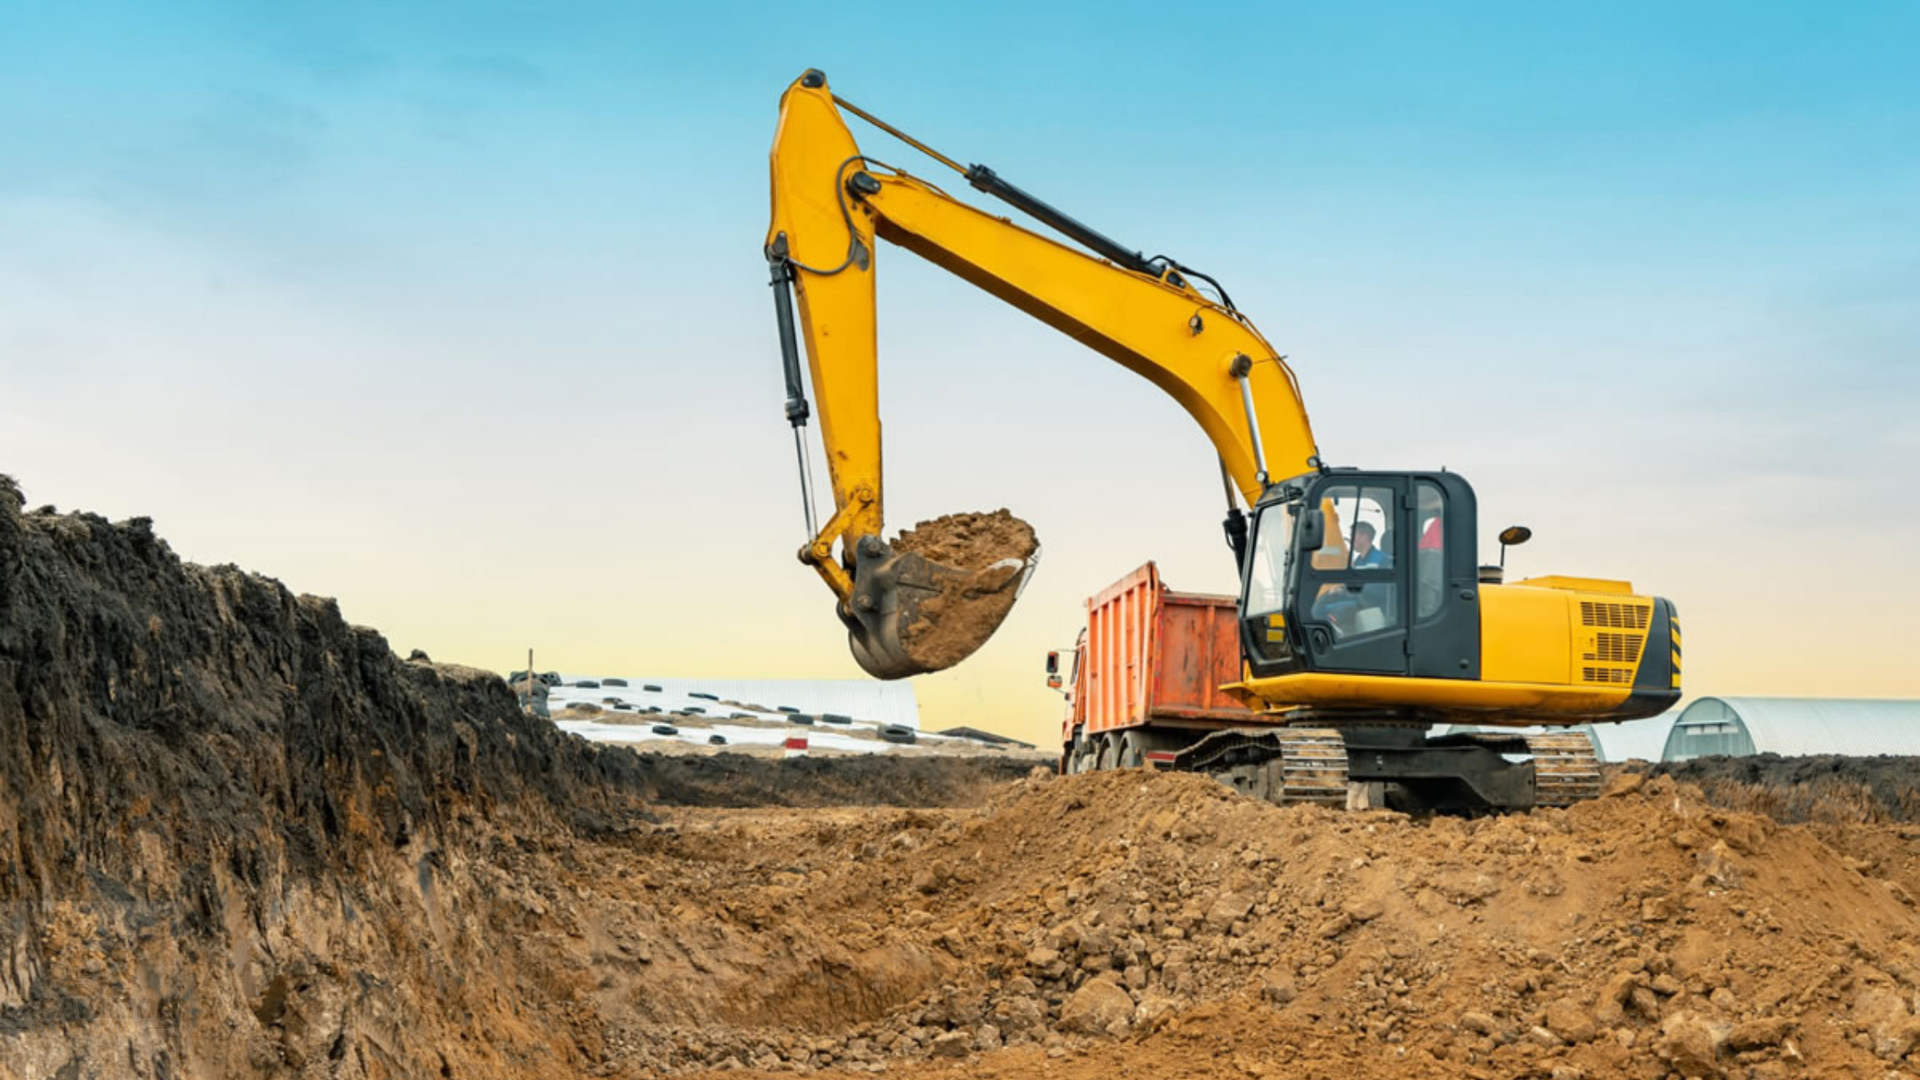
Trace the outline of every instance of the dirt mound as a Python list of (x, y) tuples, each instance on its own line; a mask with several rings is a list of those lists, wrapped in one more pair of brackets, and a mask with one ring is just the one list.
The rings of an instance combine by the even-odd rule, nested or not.
[(1826, 755), (1783, 757), (1773, 753), (1744, 757), (1711, 757), (1649, 766), (1649, 772), (1700, 785), (1715, 805), (1764, 813), (1779, 821), (1920, 822), (1920, 758), (1895, 756), (1849, 757)]
[(939, 594), (921, 602), (913, 620), (901, 630), (901, 643), (909, 655), (926, 671), (939, 671), (960, 662), (979, 648), (1003, 622), (1017, 598), (1031, 558), (1039, 548), (1032, 526), (1003, 509), (988, 513), (968, 513), (949, 515), (920, 523), (899, 535), (892, 548), (970, 574), (943, 576), (939, 581)]
[[(711, 1062), (868, 1067), (885, 1060), (907, 1075), (944, 1074), (939, 1058), (977, 1056), (967, 1075), (1088, 1077), (1127, 1068), (1148, 1076), (1873, 1076), (1904, 1060), (1920, 1034), (1909, 1005), (1920, 990), (1919, 919), (1909, 890), (1875, 862), (1839, 854), (1812, 832), (1714, 808), (1670, 779), (1625, 778), (1610, 797), (1565, 811), (1472, 821), (1264, 806), (1193, 777), (1122, 773), (1019, 783), (980, 814), (899, 818), (868, 835), (815, 837), (851, 849), (845, 867), (798, 841), (787, 845), (805, 875), (778, 899), (855, 952), (810, 994), (787, 985), (734, 998), (733, 1033), (708, 1027), (699, 1042)], [(1846, 837), (1895, 848), (1905, 836), (1862, 825)], [(741, 898), (735, 915), (778, 925), (777, 910)], [(860, 1010), (828, 997), (851, 984), (867, 986)], [(684, 1043), (668, 1051), (674, 1065), (701, 1055)], [(799, 1016), (805, 1038), (782, 1040), (755, 1025), (791, 1033)]]
[[(1835, 827), (1831, 837), (1708, 806), (1696, 789), (1630, 775), (1607, 798), (1569, 810), (1473, 821), (1265, 806), (1195, 777), (1134, 772), (1020, 780), (975, 811), (677, 811), (644, 835), (585, 854), (600, 901), (565, 906), (590, 941), (624, 941), (646, 958), (636, 965), (583, 964), (602, 981), (592, 1011), (607, 1034), (605, 1067), (616, 1073), (827, 1069), (912, 1076), (1281, 1075), (1340, 1077), (1594, 1077), (1875, 1075), (1903, 1061), (1920, 1035), (1909, 1004), (1920, 989), (1910, 836), (1881, 826)], [(590, 879), (563, 877), (561, 894)]]

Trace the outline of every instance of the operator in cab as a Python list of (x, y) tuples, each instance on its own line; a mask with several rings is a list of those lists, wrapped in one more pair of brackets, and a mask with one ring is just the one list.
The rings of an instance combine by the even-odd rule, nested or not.
[(1353, 553), (1348, 566), (1353, 569), (1391, 569), (1391, 558), (1385, 552), (1374, 546), (1375, 530), (1373, 524), (1363, 521), (1355, 524), (1353, 532), (1351, 549)]

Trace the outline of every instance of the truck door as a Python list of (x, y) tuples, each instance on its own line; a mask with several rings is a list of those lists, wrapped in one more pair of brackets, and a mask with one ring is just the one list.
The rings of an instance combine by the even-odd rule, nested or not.
[(1311, 670), (1398, 675), (1408, 673), (1408, 604), (1409, 586), (1407, 481), (1404, 477), (1340, 476), (1319, 486), (1307, 503), (1319, 506), (1325, 524), (1320, 548), (1302, 554), (1293, 616), (1302, 628)]

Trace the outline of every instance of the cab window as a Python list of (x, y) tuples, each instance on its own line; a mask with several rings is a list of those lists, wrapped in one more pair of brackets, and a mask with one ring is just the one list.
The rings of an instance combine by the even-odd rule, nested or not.
[(1311, 584), (1305, 595), (1311, 597), (1311, 619), (1330, 625), (1337, 640), (1395, 629), (1402, 624), (1395, 566), (1398, 540), (1394, 532), (1395, 489), (1383, 486), (1339, 485), (1323, 489), (1321, 508), (1326, 523), (1322, 546), (1312, 554), (1308, 568)]
[(1425, 620), (1440, 612), (1445, 589), (1445, 535), (1442, 492), (1434, 482), (1422, 480), (1417, 485), (1415, 522), (1418, 539), (1414, 565), (1414, 589), (1416, 601), (1416, 619)]
[(1266, 507), (1260, 512), (1249, 555), (1248, 583), (1244, 608), (1247, 615), (1259, 615), (1284, 610), (1288, 597), (1288, 570), (1293, 541), (1294, 504), (1280, 503)]

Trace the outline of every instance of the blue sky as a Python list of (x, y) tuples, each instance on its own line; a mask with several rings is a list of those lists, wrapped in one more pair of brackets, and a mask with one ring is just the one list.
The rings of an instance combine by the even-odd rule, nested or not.
[[(525, 644), (663, 674), (745, 674), (728, 636), (743, 602), (768, 611), (767, 675), (852, 675), (822, 588), (790, 559), (800, 537), (759, 244), (766, 216), (765, 157), (780, 89), (806, 66), (826, 69), (837, 91), (960, 159), (982, 162), (1134, 246), (1170, 253), (1221, 278), (1296, 367), (1324, 450), (1334, 462), (1466, 471), (1490, 516), (1533, 524), (1535, 569), (1626, 576), (1681, 603), (1705, 692), (1815, 692), (1821, 665), (1873, 693), (1920, 694), (1920, 684), (1849, 646), (1853, 615), (1817, 604), (1832, 654), (1804, 655), (1759, 633), (1817, 545), (1864, 516), (1870, 550), (1920, 547), (1914, 480), (1920, 400), (1920, 9), (1911, 4), (971, 5), (866, 10), (797, 5), (0, 3), (0, 461), (38, 500), (155, 517), (185, 555), (270, 571), (439, 656), (504, 667)], [(975, 663), (922, 682), (931, 712), (1038, 733), (1057, 710), (1039, 684), (1037, 650), (1070, 641), (1080, 599), (1151, 555), (1176, 587), (1227, 589), (1215, 473), (1200, 435), (1153, 388), (901, 252), (880, 253), (890, 509), (895, 522), (1008, 504), (1039, 526), (1048, 556), (1020, 611)], [(1873, 636), (1908, 641), (1920, 570), (1894, 565), (1866, 619)], [(911, 169), (935, 168), (856, 124), (867, 150)]]

